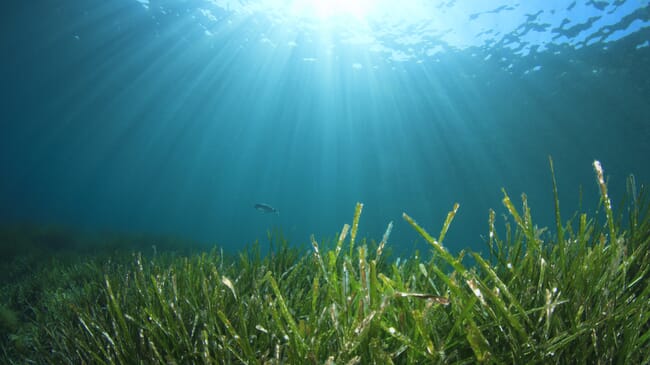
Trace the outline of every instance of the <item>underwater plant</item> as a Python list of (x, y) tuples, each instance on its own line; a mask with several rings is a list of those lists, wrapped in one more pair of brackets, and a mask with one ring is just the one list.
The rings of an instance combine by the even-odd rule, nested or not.
[(278, 364), (282, 363), (345, 364), (371, 363), (394, 364), (446, 363), (650, 363), (650, 218), (644, 188), (638, 190), (632, 178), (628, 180), (627, 210), (614, 211), (599, 162), (593, 162), (602, 211), (591, 215), (579, 212), (566, 222), (561, 218), (556, 180), (550, 159), (555, 209), (555, 235), (545, 235), (534, 223), (525, 193), (518, 209), (504, 189), (502, 202), (509, 215), (502, 232), (496, 229), (495, 211), (489, 210), (488, 257), (467, 250), (453, 255), (443, 244), (460, 205), (454, 204), (436, 237), (404, 212), (403, 218), (425, 241), (431, 255), (414, 255), (405, 260), (390, 260), (386, 253), (393, 225), (389, 223), (379, 244), (356, 237), (364, 204), (357, 203), (351, 223), (344, 225), (336, 240), (320, 241), (311, 236), (312, 249), (304, 255), (278, 234), (269, 234), (270, 253), (263, 256), (258, 243), (231, 257), (220, 250), (184, 255), (160, 251), (154, 256), (124, 252), (63, 264), (56, 260), (36, 274), (36, 279), (48, 283), (35, 302), (25, 293), (27, 282), (5, 285), (2, 300), (7, 309), (28, 306), (13, 331), (31, 335), (20, 346), (3, 336), (1, 356), (6, 363), (95, 363), (99, 364), (162, 363)]

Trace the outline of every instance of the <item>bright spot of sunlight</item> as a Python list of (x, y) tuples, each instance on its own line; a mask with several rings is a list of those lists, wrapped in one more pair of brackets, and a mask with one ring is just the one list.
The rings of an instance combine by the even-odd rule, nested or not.
[(370, 11), (373, 6), (373, 0), (295, 0), (292, 5), (291, 11), (295, 16), (325, 19), (336, 17), (345, 17), (350, 16), (362, 21)]

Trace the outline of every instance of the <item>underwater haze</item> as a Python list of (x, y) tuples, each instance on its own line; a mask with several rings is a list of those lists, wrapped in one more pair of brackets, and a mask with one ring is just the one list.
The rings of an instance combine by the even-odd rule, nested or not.
[(355, 202), (364, 202), (359, 235), (379, 240), (390, 221), (396, 222), (389, 244), (398, 251), (425, 247), (400, 215), (405, 211), (430, 231), (437, 232), (455, 201), (461, 205), (445, 241), (450, 250), (481, 249), (488, 226), (488, 208), (503, 214), (501, 187), (514, 198), (525, 191), (535, 220), (553, 226), (552, 182), (547, 158), (552, 155), (565, 216), (579, 208), (581, 194), (590, 205), (599, 197), (591, 166), (594, 158), (602, 162), (616, 207), (623, 196), (627, 176), (633, 172), (638, 183), (650, 182), (650, 12), (648, 0), (577, 1), (271, 0), (250, 1), (190, 0), (67, 0), (5, 4), (0, 29), (0, 224), (30, 223), (64, 225), (92, 231), (141, 232), (179, 236), (236, 250), (257, 239), (265, 241), (268, 230), (281, 230), (292, 244), (307, 246), (312, 232), (319, 238), (334, 237), (345, 223), (351, 223)]

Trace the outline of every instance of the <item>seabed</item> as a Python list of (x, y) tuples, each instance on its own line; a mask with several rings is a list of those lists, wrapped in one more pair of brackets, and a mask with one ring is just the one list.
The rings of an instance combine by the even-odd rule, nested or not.
[[(45, 258), (44, 254), (17, 255), (0, 263), (5, 274), (0, 290), (0, 362), (10, 364), (201, 364), (337, 364), (508, 363), (525, 364), (608, 363), (637, 364), (650, 363), (650, 215), (645, 193), (630, 177), (626, 201), (614, 212), (599, 162), (593, 162), (600, 193), (599, 209), (593, 213), (576, 212), (570, 220), (562, 220), (552, 163), (556, 224), (552, 234), (536, 227), (524, 194), (519, 209), (504, 190), (503, 204), (510, 214), (503, 227), (497, 230), (494, 211), (490, 211), (486, 255), (462, 250), (457, 256), (446, 249), (443, 242), (459, 205), (454, 205), (436, 238), (405, 213), (402, 217), (424, 238), (431, 254), (396, 260), (389, 256), (391, 223), (379, 243), (356, 237), (363, 206), (357, 203), (350, 226), (346, 224), (335, 241), (321, 243), (311, 236), (312, 250), (306, 254), (287, 243), (280, 234), (269, 235), (271, 251), (263, 256), (257, 244), (233, 256), (218, 250), (186, 254), (164, 250), (146, 255), (133, 250), (133, 246), (112, 244), (105, 253), (83, 254), (68, 252)], [(4, 234), (2, 246), (24, 244), (28, 238)]]

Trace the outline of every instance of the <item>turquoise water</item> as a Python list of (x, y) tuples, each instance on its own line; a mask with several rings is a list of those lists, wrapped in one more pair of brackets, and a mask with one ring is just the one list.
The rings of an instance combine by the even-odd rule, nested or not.
[[(542, 225), (552, 226), (552, 192), (547, 157), (553, 155), (565, 217), (577, 209), (581, 185), (585, 208), (596, 206), (598, 195), (591, 164), (595, 158), (602, 162), (616, 203), (622, 196), (627, 175), (634, 172), (638, 183), (650, 181), (650, 73), (650, 13), (648, 1), (370, 1), (222, 1), (70, 0), (6, 5), (0, 28), (1, 65), (0, 76), (0, 223), (62, 224), (90, 230), (171, 234), (237, 249), (277, 227), (295, 244), (307, 246), (309, 234), (332, 238), (344, 223), (351, 222), (355, 201), (365, 203), (360, 234), (379, 240), (389, 221), (395, 221), (391, 243), (397, 250), (423, 246), (400, 216), (404, 211), (436, 234), (455, 201), (461, 206), (445, 243), (452, 249), (481, 248), (490, 206), (502, 214), (502, 186), (515, 198), (526, 191), (535, 219)], [(266, 203), (279, 210), (279, 214), (254, 210), (254, 203)]]

